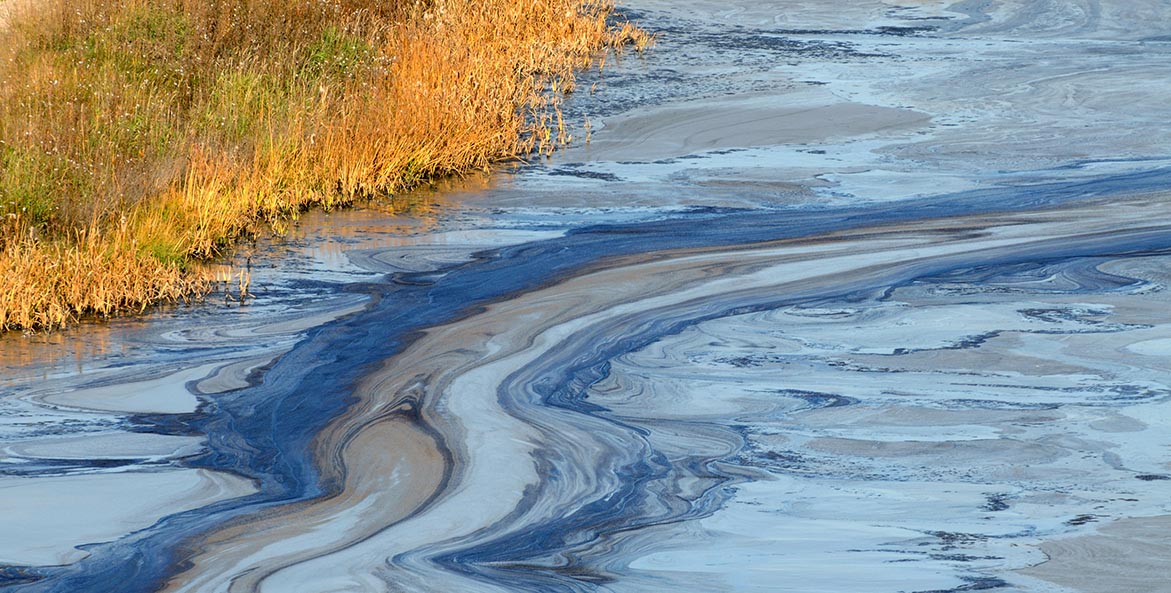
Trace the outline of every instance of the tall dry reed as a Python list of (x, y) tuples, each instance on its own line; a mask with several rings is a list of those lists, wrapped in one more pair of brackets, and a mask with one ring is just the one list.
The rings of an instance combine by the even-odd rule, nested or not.
[(0, 329), (54, 327), (88, 314), (107, 315), (197, 293), (206, 284), (190, 274), (191, 262), (214, 256), (262, 223), (282, 224), (309, 206), (330, 208), (393, 194), (424, 180), (486, 166), (496, 160), (551, 149), (564, 138), (556, 92), (573, 89), (573, 69), (587, 67), (600, 50), (634, 44), (641, 50), (650, 38), (630, 25), (608, 22), (613, 6), (606, 1), (576, 0), (6, 0), (25, 4), (9, 22), (0, 45), (0, 308)]

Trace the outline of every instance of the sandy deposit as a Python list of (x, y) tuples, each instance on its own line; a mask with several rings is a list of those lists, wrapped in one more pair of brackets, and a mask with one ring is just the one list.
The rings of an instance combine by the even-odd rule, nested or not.
[(1157, 516), (1121, 520), (1104, 526), (1094, 535), (1048, 541), (1040, 546), (1047, 559), (1043, 564), (1019, 571), (1023, 574), (1054, 582), (1083, 593), (1104, 593), (1137, 592), (1165, 593), (1171, 590), (1171, 583), (1166, 582), (1166, 575), (1171, 573), (1171, 539), (1167, 536), (1171, 528), (1171, 516)]
[(677, 103), (639, 110), (606, 120), (606, 126), (584, 153), (588, 160), (618, 161), (657, 160), (725, 149), (785, 145), (823, 144), (827, 142), (886, 132), (904, 131), (926, 125), (930, 119), (928, 115), (914, 111), (841, 101), (824, 91), (808, 90), (785, 94), (782, 102), (774, 95), (738, 95)]

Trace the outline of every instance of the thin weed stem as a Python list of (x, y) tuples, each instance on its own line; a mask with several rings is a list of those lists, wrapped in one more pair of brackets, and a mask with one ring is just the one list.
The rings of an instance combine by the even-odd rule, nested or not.
[[(611, 23), (612, 4), (591, 0), (84, 0), (21, 0), (23, 9), (10, 14), (0, 36), (0, 329), (59, 327), (85, 317), (137, 312), (154, 303), (201, 297), (216, 283), (194, 264), (221, 255), (239, 239), (267, 229), (281, 232), (309, 207), (339, 208), (358, 200), (386, 198), (433, 178), (487, 169), (495, 161), (535, 153), (548, 155), (572, 139), (559, 107), (562, 93), (574, 91), (574, 69), (604, 62), (606, 52), (629, 46), (641, 52), (654, 38), (628, 23)], [(251, 278), (245, 271), (235, 284), (239, 299), (248, 298)]]

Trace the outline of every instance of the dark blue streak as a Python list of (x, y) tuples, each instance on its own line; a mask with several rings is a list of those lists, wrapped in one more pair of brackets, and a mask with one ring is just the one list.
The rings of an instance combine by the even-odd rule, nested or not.
[[(214, 398), (197, 414), (183, 417), (179, 426), (173, 417), (142, 416), (134, 420), (159, 432), (196, 432), (208, 435), (208, 454), (186, 462), (191, 467), (231, 471), (257, 481), (259, 494), (167, 517), (154, 526), (124, 540), (90, 547), (90, 557), (67, 567), (0, 571), (0, 579), (8, 578), (6, 590), (27, 592), (152, 591), (183, 567), (187, 542), (224, 524), (275, 505), (318, 497), (337, 491), (340, 484), (323, 482), (310, 452), (311, 440), (352, 402), (353, 386), (379, 363), (413, 342), (421, 329), (473, 314), (488, 304), (559, 281), (611, 257), (669, 249), (751, 243), (928, 218), (1052, 207), (1091, 197), (1171, 188), (1171, 168), (1145, 172), (1076, 182), (981, 190), (934, 198), (842, 209), (778, 211), (696, 210), (668, 220), (632, 225), (604, 225), (572, 231), (564, 237), (486, 252), (472, 262), (455, 266), (441, 275), (398, 275), (384, 283), (354, 285), (348, 288), (375, 297), (368, 309), (310, 331), (305, 340), (275, 364), (256, 386)], [(551, 403), (575, 407), (583, 413), (600, 412), (580, 399), (581, 386), (589, 384), (606, 360), (699, 320), (674, 318), (599, 351), (595, 359), (557, 372), (545, 389)], [(666, 471), (665, 462), (652, 461), (643, 466), (629, 468), (629, 482), (608, 504), (581, 510), (579, 519), (566, 524), (575, 529), (624, 514), (623, 509), (637, 506), (641, 485)], [(1052, 257), (1094, 255), (1093, 251), (1161, 249), (1171, 247), (1171, 236), (1141, 237), (1118, 245), (1103, 237), (1102, 244), (1067, 253), (1055, 246)], [(564, 527), (553, 527), (520, 556), (556, 548), (565, 538)], [(943, 260), (926, 267), (903, 269), (903, 282), (925, 274), (938, 274), (962, 263)], [(478, 551), (469, 551), (463, 561), (490, 558)], [(756, 303), (757, 307), (774, 306), (778, 303)]]

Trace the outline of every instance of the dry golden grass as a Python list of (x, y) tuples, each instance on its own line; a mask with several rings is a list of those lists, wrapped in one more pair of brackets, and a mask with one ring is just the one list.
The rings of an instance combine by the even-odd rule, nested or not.
[(259, 224), (283, 224), (309, 206), (331, 208), (396, 193), (423, 180), (484, 167), (495, 160), (550, 150), (567, 139), (557, 104), (559, 94), (573, 89), (573, 70), (588, 66), (601, 50), (631, 44), (641, 50), (651, 39), (631, 25), (607, 22), (613, 6), (604, 0), (148, 0), (0, 0), (18, 6), (0, 43), (0, 283), (0, 329), (55, 327), (91, 314), (109, 315), (199, 293), (208, 283), (191, 272), (193, 261), (215, 256), (242, 235), (256, 231)]
[(36, 241), (16, 236), (6, 238), (3, 256), (0, 260), (0, 291), (0, 327), (9, 328), (53, 327), (75, 318), (82, 312), (105, 316), (125, 311), (142, 310), (151, 303), (181, 299), (204, 292), (208, 282), (201, 277), (181, 274), (179, 267), (167, 265), (136, 250), (129, 225), (121, 224), (104, 234), (80, 233), (71, 241)]

